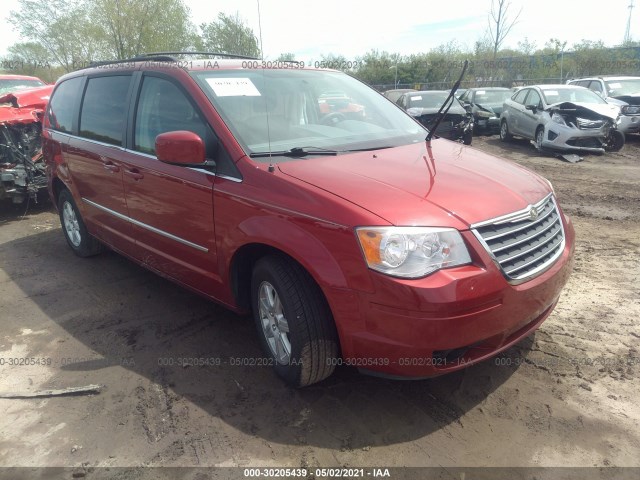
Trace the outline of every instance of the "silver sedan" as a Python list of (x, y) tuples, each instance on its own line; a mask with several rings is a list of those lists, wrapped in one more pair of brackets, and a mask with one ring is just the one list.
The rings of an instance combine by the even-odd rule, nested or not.
[(505, 101), (500, 120), (500, 136), (503, 141), (508, 141), (514, 135), (531, 139), (538, 150), (550, 149), (564, 151), (587, 151), (601, 153), (607, 150), (619, 150), (624, 144), (624, 136), (615, 129), (619, 120), (620, 110), (618, 106), (608, 104), (600, 96), (583, 87), (564, 85), (539, 85), (526, 87), (519, 90), (510, 98)]

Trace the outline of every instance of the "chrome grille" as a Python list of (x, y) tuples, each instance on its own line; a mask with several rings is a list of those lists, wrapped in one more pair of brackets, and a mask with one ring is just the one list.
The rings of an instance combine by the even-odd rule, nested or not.
[(563, 251), (565, 244), (565, 235), (559, 212), (553, 196), (551, 194), (540, 202), (521, 211), (481, 223), (472, 226), (472, 231), (492, 256), (507, 278), (514, 283), (525, 281), (540, 273), (553, 264)]

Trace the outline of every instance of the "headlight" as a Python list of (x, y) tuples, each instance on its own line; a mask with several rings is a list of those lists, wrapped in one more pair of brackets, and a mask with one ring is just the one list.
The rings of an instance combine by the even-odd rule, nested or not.
[(620, 111), (624, 114), (639, 114), (640, 112), (640, 106), (622, 106)]
[(551, 119), (552, 121), (561, 125), (566, 125), (566, 123), (564, 119), (560, 114), (556, 113), (554, 113), (553, 115), (552, 113)]
[(372, 269), (388, 275), (407, 278), (419, 278), (443, 268), (467, 264), (471, 262), (469, 253), (458, 230), (447, 228), (417, 227), (361, 227), (356, 229), (356, 233), (368, 265)]
[(494, 116), (494, 114), (490, 112), (486, 111), (478, 110), (476, 113), (476, 115), (480, 118), (490, 118)]

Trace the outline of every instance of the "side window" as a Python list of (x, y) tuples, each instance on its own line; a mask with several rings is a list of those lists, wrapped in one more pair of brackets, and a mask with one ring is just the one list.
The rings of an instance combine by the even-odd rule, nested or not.
[(519, 104), (523, 104), (526, 96), (529, 91), (529, 89), (522, 89), (513, 97), (513, 101), (519, 103)]
[(82, 104), (79, 129), (80, 136), (110, 144), (121, 146), (127, 106), (126, 102), (131, 76), (119, 75), (93, 78), (89, 78)]
[(135, 121), (134, 149), (149, 154), (155, 154), (155, 139), (157, 135), (171, 131), (184, 130), (196, 133), (204, 141), (207, 148), (207, 157), (213, 158), (212, 146), (215, 142), (212, 131), (194, 108), (192, 104), (177, 86), (169, 81), (158, 77), (146, 76), (144, 78), (138, 102)]
[(602, 93), (602, 87), (599, 80), (592, 80), (590, 83), (588, 88), (593, 91), (597, 93)]
[(537, 92), (536, 90), (531, 89), (529, 94), (526, 100), (526, 102), (525, 106), (532, 106), (539, 107), (541, 104), (541, 100), (540, 96)]
[(78, 90), (82, 81), (82, 77), (75, 77), (61, 83), (57, 88), (49, 103), (48, 114), (48, 118), (51, 128), (63, 132), (71, 132), (73, 122), (75, 101)]

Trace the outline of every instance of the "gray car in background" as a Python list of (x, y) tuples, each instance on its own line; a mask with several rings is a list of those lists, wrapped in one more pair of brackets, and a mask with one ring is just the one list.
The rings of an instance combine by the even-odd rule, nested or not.
[(510, 98), (505, 101), (500, 119), (500, 139), (507, 142), (513, 135), (531, 139), (538, 150), (554, 150), (567, 152), (576, 151), (585, 151), (597, 153), (620, 150), (624, 144), (624, 136), (616, 128), (619, 117), (620, 107), (609, 104), (594, 92), (583, 87), (564, 85), (539, 85), (525, 87), (519, 90)]
[(624, 76), (607, 76), (603, 77), (593, 77), (568, 80), (567, 84), (576, 86), (580, 86), (588, 88), (604, 98), (608, 103), (620, 106), (621, 110), (621, 121), (618, 129), (625, 134), (632, 133), (640, 133), (640, 77)]

